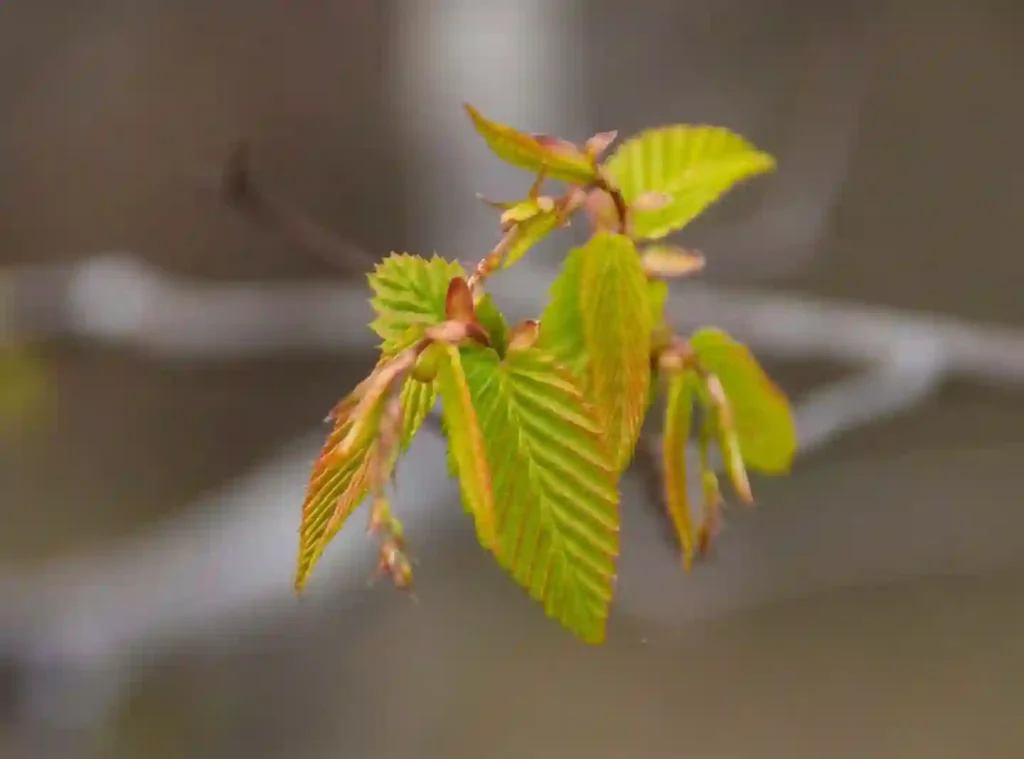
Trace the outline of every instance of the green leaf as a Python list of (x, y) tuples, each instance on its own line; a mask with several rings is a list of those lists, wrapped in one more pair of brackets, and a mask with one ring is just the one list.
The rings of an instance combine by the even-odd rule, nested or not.
[(552, 287), (550, 300), (541, 320), (539, 346), (549, 351), (581, 380), (586, 395), (594, 404), (607, 431), (609, 448), (620, 471), (629, 463), (650, 397), (652, 316), (649, 284), (641, 268), (635, 245), (624, 235), (601, 232), (594, 235), (585, 245), (570, 252), (561, 274)]
[(585, 248), (579, 247), (570, 251), (563, 264), (562, 271), (551, 286), (549, 301), (541, 317), (537, 346), (550, 353), (579, 379), (586, 391), (589, 377), (589, 359), (585, 343), (579, 301), (582, 273), (587, 252)]
[(465, 108), (475, 127), (495, 154), (508, 163), (536, 174), (544, 173), (547, 177), (585, 186), (597, 178), (597, 169), (584, 152), (566, 145), (553, 146), (545, 144), (542, 140), (486, 118), (470, 105), (466, 104)]
[(650, 364), (652, 324), (648, 282), (641, 267), (636, 248), (630, 239), (619, 234), (597, 233), (584, 247), (586, 252), (580, 277), (580, 314), (587, 351), (590, 358), (588, 392), (607, 426), (608, 443), (617, 466), (621, 471), (628, 464), (639, 436), (649, 392), (651, 372)]
[(500, 545), (498, 561), (532, 597), (544, 605), (546, 613), (588, 643), (602, 643), (612, 597), (618, 552), (618, 497), (614, 465), (602, 442), (601, 427), (575, 379), (548, 354), (536, 347), (512, 351), (501, 363), (492, 351), (465, 348), (462, 355), (467, 382), (478, 417), (494, 488)]
[(687, 491), (686, 451), (692, 419), (693, 404), (695, 399), (693, 376), (688, 372), (679, 372), (671, 374), (668, 380), (667, 399), (663, 437), (663, 478), (667, 507), (683, 552), (685, 568), (690, 569), (696, 552), (696, 538)]
[(738, 182), (774, 169), (776, 161), (769, 155), (760, 151), (743, 138), (727, 129), (704, 126), (675, 125), (647, 131), (621, 144), (604, 165), (603, 170), (629, 204), (647, 193), (661, 193), (671, 197), (670, 202), (656, 210), (632, 209), (633, 234), (638, 238), (657, 239), (685, 226)]
[(437, 401), (437, 393), (436, 382), (424, 383), (410, 377), (404, 380), (401, 393), (401, 400), (403, 412), (403, 426), (402, 449), (407, 448)]
[(489, 294), (485, 294), (475, 306), (477, 319), (487, 332), (491, 342), (491, 346), (498, 352), (499, 356), (504, 356), (507, 349), (509, 329), (502, 314)]
[(421, 328), (445, 321), (445, 302), (449, 281), (455, 276), (465, 276), (460, 263), (447, 261), (437, 256), (427, 259), (403, 253), (393, 253), (378, 264), (368, 278), (374, 296), (370, 302), (377, 316), (370, 326), (384, 340), (380, 350), (386, 355), (394, 355), (414, 344), (422, 335)]
[(351, 515), (365, 499), (369, 488), (368, 476), (373, 442), (372, 438), (363, 439), (343, 456), (339, 452), (341, 444), (353, 427), (352, 413), (359, 400), (352, 394), (340, 403), (332, 413), (335, 424), (314, 466), (302, 508), (297, 568), (294, 581), (296, 591), (302, 590), (329, 541), (334, 537)]
[[(464, 352), (453, 346), (447, 346), (447, 361), (441, 362), (437, 378), (451, 455), (457, 469), (464, 505), (474, 517), (478, 539), (484, 548), (498, 553), (493, 485), (485, 451), (485, 441), (467, 381), (462, 359)], [(497, 360), (497, 354), (490, 349), (485, 349)]]
[(706, 328), (698, 331), (691, 336), (689, 343), (704, 370), (717, 376), (729, 401), (735, 431), (743, 461), (750, 469), (768, 474), (781, 474), (789, 470), (798, 445), (796, 429), (790, 405), (785, 395), (769, 378), (745, 345), (736, 341), (721, 330)]
[(520, 260), (526, 253), (558, 227), (561, 222), (560, 214), (554, 210), (541, 212), (518, 224), (516, 238), (509, 247), (502, 264), (502, 268), (510, 267)]

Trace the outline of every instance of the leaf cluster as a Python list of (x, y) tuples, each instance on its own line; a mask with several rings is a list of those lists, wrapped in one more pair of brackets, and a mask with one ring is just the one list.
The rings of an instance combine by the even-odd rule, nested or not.
[[(439, 400), (451, 474), (458, 478), (463, 505), (474, 522), (479, 542), (550, 616), (588, 643), (602, 643), (614, 593), (619, 545), (619, 481), (638, 445), (642, 425), (658, 394), (665, 396), (663, 441), (664, 495), (686, 568), (706, 552), (718, 529), (724, 496), (710, 458), (716, 447), (737, 498), (753, 502), (747, 470), (771, 474), (787, 472), (797, 443), (789, 404), (746, 347), (719, 330), (705, 327), (688, 336), (676, 335), (664, 317), (669, 280), (695, 274), (704, 267), (703, 255), (664, 242), (737, 183), (774, 168), (774, 160), (731, 131), (717, 127), (676, 125), (646, 131), (622, 143), (605, 161), (601, 158), (617, 137), (613, 132), (597, 134), (581, 146), (555, 137), (525, 134), (465, 107), (474, 127), (497, 157), (535, 175), (525, 198), (508, 202), (486, 201), (500, 212), (501, 242), (468, 273), (458, 262), (393, 252), (368, 276), (376, 318), (370, 325), (381, 339), (379, 362), (371, 375), (331, 411), (333, 428), (314, 467), (302, 512), (296, 588), (301, 590), (329, 541), (362, 503), (370, 499), (370, 531), (380, 536), (380, 570), (404, 588), (412, 582), (412, 573), (402, 526), (391, 512), (387, 492), (400, 456)], [(488, 278), (522, 259), (535, 244), (581, 214), (592, 231), (586, 243), (569, 251), (540, 318), (510, 327), (484, 287)], [(689, 503), (686, 449), (696, 426), (701, 504)], [(550, 180), (565, 184), (561, 195), (543, 194)]]

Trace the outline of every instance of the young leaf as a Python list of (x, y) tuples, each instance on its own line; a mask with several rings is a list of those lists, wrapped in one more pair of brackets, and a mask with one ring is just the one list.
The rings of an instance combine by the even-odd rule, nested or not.
[(696, 539), (687, 492), (686, 450), (692, 418), (692, 411), (694, 400), (694, 380), (690, 372), (676, 372), (669, 375), (663, 437), (663, 461), (666, 504), (682, 548), (685, 568), (689, 569), (692, 565), (696, 549)]
[(476, 305), (476, 316), (479, 322), (489, 335), (491, 346), (497, 351), (499, 356), (504, 356), (507, 348), (509, 328), (502, 314), (489, 294), (484, 294)]
[(423, 333), (412, 328), (421, 328), (445, 321), (445, 302), (451, 278), (465, 276), (462, 267), (456, 262), (450, 262), (435, 256), (429, 260), (408, 254), (393, 253), (378, 264), (369, 276), (369, 282), (374, 295), (370, 303), (378, 317), (369, 325), (383, 340), (381, 351), (386, 355), (394, 355), (415, 343)]
[(601, 428), (593, 411), (589, 408), (575, 379), (548, 354), (534, 347), (511, 351), (502, 363), (493, 352), (469, 348), (462, 355), (469, 390), (480, 421), (488, 465), (493, 479), (500, 545), (499, 562), (545, 608), (545, 612), (588, 643), (602, 643), (612, 597), (618, 550), (618, 498), (614, 465), (601, 440)]
[(693, 334), (688, 342), (703, 368), (718, 377), (729, 403), (739, 449), (746, 464), (750, 469), (768, 474), (779, 474), (788, 472), (798, 444), (796, 430), (789, 402), (781, 390), (770, 380), (746, 346), (734, 340), (723, 331), (707, 328)]
[(629, 204), (651, 193), (662, 193), (671, 197), (671, 202), (656, 210), (632, 209), (633, 234), (638, 238), (657, 239), (685, 226), (738, 182), (773, 169), (776, 163), (771, 156), (758, 150), (743, 138), (727, 129), (704, 126), (673, 125), (644, 132), (620, 145), (604, 165), (604, 171)]
[(607, 430), (609, 447), (619, 470), (628, 465), (650, 398), (652, 317), (651, 287), (641, 268), (636, 248), (628, 238), (617, 234), (597, 233), (583, 246), (572, 250), (566, 260), (561, 274), (552, 286), (550, 300), (541, 319), (539, 346), (549, 352), (580, 379), (587, 397), (592, 400)]
[(536, 174), (544, 173), (547, 177), (581, 185), (588, 184), (598, 177), (594, 165), (585, 152), (563, 142), (531, 136), (486, 118), (473, 107), (466, 103), (465, 108), (475, 127), (495, 154), (508, 163)]
[(562, 271), (551, 286), (549, 301), (541, 317), (537, 345), (550, 353), (581, 381), (584, 390), (588, 392), (589, 374), (589, 359), (584, 339), (579, 300), (582, 273), (587, 252), (583, 246), (571, 250), (564, 262)]
[(302, 510), (298, 560), (294, 584), (297, 591), (302, 590), (327, 544), (341, 528), (347, 519), (364, 500), (369, 490), (368, 476), (373, 442), (372, 438), (363, 438), (343, 456), (338, 454), (338, 448), (352, 428), (352, 414), (358, 399), (352, 395), (338, 405), (333, 413), (335, 426), (322, 449), (311, 476)]
[(509, 268), (517, 262), (533, 247), (559, 226), (561, 222), (560, 214), (555, 210), (548, 210), (539, 213), (524, 221), (519, 222), (515, 239), (507, 250), (501, 268)]
[(588, 393), (606, 422), (609, 446), (617, 466), (621, 470), (628, 464), (639, 435), (649, 392), (652, 324), (648, 282), (641, 267), (636, 248), (629, 238), (618, 234), (598, 233), (584, 246), (585, 256), (580, 274), (579, 302), (584, 341), (590, 359)]
[[(401, 399), (403, 414), (403, 427), (402, 448), (406, 449), (436, 403), (437, 397), (436, 382), (425, 383), (410, 377), (403, 382), (401, 394)], [(430, 350), (438, 346), (431, 346)]]
[[(493, 485), (484, 447), (485, 441), (467, 381), (462, 359), (463, 354), (456, 346), (446, 346), (447, 360), (440, 363), (437, 380), (441, 397), (446, 430), (452, 458), (457, 468), (464, 506), (474, 516), (478, 538), (482, 546), (498, 555)], [(497, 361), (497, 353), (491, 353)]]

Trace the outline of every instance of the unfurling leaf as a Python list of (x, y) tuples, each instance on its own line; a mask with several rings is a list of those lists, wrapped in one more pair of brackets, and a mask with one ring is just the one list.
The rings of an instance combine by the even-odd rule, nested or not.
[(641, 256), (641, 263), (644, 270), (650, 277), (671, 278), (687, 276), (701, 271), (705, 265), (705, 259), (701, 253), (694, 251), (688, 251), (675, 246), (665, 245), (653, 245), (644, 249)]
[(593, 163), (584, 152), (570, 143), (544, 136), (531, 136), (486, 118), (470, 105), (466, 104), (465, 108), (475, 127), (495, 154), (508, 163), (536, 174), (544, 174), (548, 177), (582, 185), (588, 184), (596, 179), (597, 171)]
[[(603, 166), (604, 172), (621, 192), (631, 211), (632, 232), (639, 239), (657, 239), (685, 226), (738, 182), (773, 169), (776, 163), (771, 156), (759, 150), (737, 134), (722, 128), (702, 126), (674, 125), (644, 132), (622, 144)], [(644, 200), (651, 193), (661, 193), (671, 197), (671, 202), (655, 210), (643, 210)], [(639, 198), (641, 207), (632, 206)]]
[(602, 442), (601, 427), (575, 379), (548, 354), (536, 348), (512, 349), (503, 362), (491, 351), (467, 347), (461, 354), (466, 380), (479, 420), (493, 487), (500, 545), (498, 560), (533, 597), (544, 605), (546, 613), (589, 643), (602, 643), (613, 592), (618, 552), (618, 498), (615, 468)]
[(649, 400), (652, 321), (649, 284), (643, 272), (635, 246), (626, 236), (599, 232), (585, 245), (570, 252), (561, 274), (552, 287), (551, 298), (541, 320), (539, 345), (549, 351), (581, 380), (587, 397), (593, 402), (606, 429), (609, 447), (617, 467), (623, 469), (631, 458)]
[(436, 256), (429, 260), (408, 254), (393, 253), (378, 264), (369, 276), (369, 282), (374, 295), (370, 303), (378, 317), (369, 325), (383, 339), (382, 354), (394, 355), (417, 342), (425, 327), (445, 321), (445, 302), (450, 280), (465, 275), (458, 262), (449, 262)]
[(464, 505), (474, 518), (479, 542), (488, 550), (498, 553), (493, 485), (484, 447), (485, 442), (467, 380), (460, 349), (454, 346), (445, 346), (446, 359), (440, 363), (437, 381), (441, 398), (446, 431), (452, 459), (457, 469)]
[(747, 347), (720, 330), (707, 328), (698, 331), (689, 338), (689, 344), (704, 369), (718, 377), (730, 406), (736, 436), (743, 460), (750, 469), (767, 474), (781, 474), (789, 470), (798, 445), (796, 429), (790, 405), (785, 395), (765, 373)]
[(683, 552), (684, 565), (688, 570), (692, 565), (697, 546), (687, 490), (686, 450), (692, 418), (692, 409), (694, 401), (694, 378), (689, 372), (675, 372), (668, 377), (667, 399), (663, 437), (663, 462), (666, 505)]

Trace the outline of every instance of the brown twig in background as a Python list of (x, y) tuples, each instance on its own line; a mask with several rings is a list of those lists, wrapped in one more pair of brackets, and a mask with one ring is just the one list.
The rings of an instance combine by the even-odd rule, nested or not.
[[(221, 179), (221, 195), (226, 204), (252, 221), (277, 234), (300, 249), (305, 251), (351, 275), (360, 275), (373, 268), (378, 261), (369, 252), (342, 239), (329, 229), (313, 219), (301, 209), (282, 196), (255, 183), (251, 174), (248, 143), (240, 140), (227, 158)], [(435, 431), (443, 435), (440, 417), (432, 412), (424, 421)]]
[(248, 143), (240, 141), (227, 158), (221, 180), (221, 195), (227, 205), (267, 229), (277, 234), (300, 249), (348, 274), (357, 275), (365, 272), (377, 263), (377, 259), (367, 251), (342, 239), (282, 196), (256, 183), (252, 178)]

